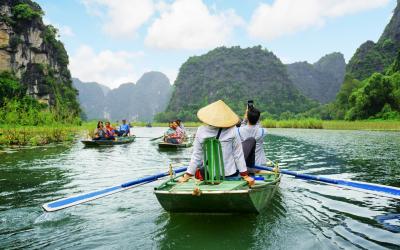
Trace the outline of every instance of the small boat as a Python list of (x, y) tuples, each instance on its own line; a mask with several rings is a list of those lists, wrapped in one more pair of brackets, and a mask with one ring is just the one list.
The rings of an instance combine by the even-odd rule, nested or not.
[(116, 139), (114, 140), (82, 140), (81, 142), (86, 146), (110, 146), (114, 145), (125, 144), (130, 143), (135, 141), (136, 136), (119, 136), (121, 137), (116, 137)]
[(281, 174), (273, 172), (266, 172), (255, 177), (256, 181), (254, 187), (249, 187), (245, 181), (238, 178), (232, 179), (228, 178), (217, 184), (208, 184), (202, 181), (191, 179), (187, 182), (183, 183), (177, 183), (177, 177), (173, 178), (163, 183), (159, 186), (155, 188), (154, 192), (159, 202), (164, 209), (169, 212), (180, 213), (260, 213), (270, 202), (279, 185), (281, 178)]
[(192, 146), (192, 142), (190, 141), (185, 141), (179, 144), (175, 144), (162, 141), (158, 143), (158, 147), (161, 149), (172, 149), (183, 148), (187, 148)]

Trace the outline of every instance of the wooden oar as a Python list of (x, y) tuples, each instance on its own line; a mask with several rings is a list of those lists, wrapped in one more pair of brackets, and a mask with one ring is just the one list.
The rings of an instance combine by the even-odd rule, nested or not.
[[(324, 177), (299, 173), (282, 169), (277, 170), (283, 174), (294, 176), (297, 178), (308, 180), (317, 181), (346, 187), (365, 190), (382, 193), (388, 194), (392, 197), (400, 198), (400, 188), (384, 185), (356, 181), (336, 179)], [(256, 169), (263, 170), (274, 171), (274, 167), (259, 166), (255, 166)]]
[(163, 134), (162, 136), (151, 139), (150, 140), (150, 141), (154, 141), (159, 139), (165, 136)]
[[(42, 206), (45, 211), (51, 212), (59, 210), (87, 202), (96, 199), (109, 195), (137, 186), (139, 184), (143, 184), (155, 181), (170, 174), (169, 172), (164, 172), (158, 174), (146, 177), (141, 178), (131, 181), (118, 185), (101, 189), (101, 190), (94, 191), (66, 198), (61, 199), (51, 202), (47, 203)], [(186, 171), (187, 167), (183, 167), (174, 170), (175, 173), (178, 173)]]

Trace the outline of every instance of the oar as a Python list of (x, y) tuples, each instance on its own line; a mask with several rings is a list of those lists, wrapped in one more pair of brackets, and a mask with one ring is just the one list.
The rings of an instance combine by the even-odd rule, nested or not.
[(165, 135), (162, 135), (162, 136), (151, 139), (150, 140), (150, 141), (154, 141), (163, 137)]
[[(400, 197), (400, 188), (384, 185), (363, 182), (346, 180), (336, 179), (318, 176), (299, 173), (283, 169), (279, 169), (279, 172), (283, 174), (294, 176), (301, 179), (317, 181), (332, 184), (354, 188), (383, 193), (393, 195), (391, 196)], [(255, 166), (256, 169), (274, 171), (274, 167), (259, 166)]]
[[(47, 203), (42, 206), (45, 211), (51, 212), (59, 210), (87, 202), (96, 199), (109, 195), (131, 188), (139, 184), (143, 184), (155, 181), (170, 174), (169, 172), (164, 172), (158, 174), (146, 177), (141, 178), (131, 181), (118, 185), (101, 189), (101, 190), (94, 191), (66, 198), (61, 199), (51, 202)], [(174, 170), (175, 173), (178, 173), (186, 171), (186, 167), (182, 167)]]

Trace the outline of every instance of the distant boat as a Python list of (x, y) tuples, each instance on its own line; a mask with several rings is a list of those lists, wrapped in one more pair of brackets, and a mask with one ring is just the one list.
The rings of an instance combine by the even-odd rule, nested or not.
[(152, 124), (150, 122), (146, 124), (146, 127), (152, 127)]
[(86, 146), (110, 146), (124, 144), (130, 143), (135, 141), (136, 137), (137, 136), (122, 136), (120, 137), (116, 137), (116, 139), (114, 140), (82, 140), (81, 142)]

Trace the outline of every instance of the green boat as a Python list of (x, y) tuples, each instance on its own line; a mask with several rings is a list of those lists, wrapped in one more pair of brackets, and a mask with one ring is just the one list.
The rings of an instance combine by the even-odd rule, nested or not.
[(176, 213), (260, 213), (270, 202), (279, 185), (282, 175), (271, 172), (267, 172), (256, 176), (256, 179), (264, 179), (262, 180), (256, 180), (254, 187), (248, 187), (247, 182), (237, 178), (232, 180), (228, 179), (220, 182), (221, 183), (208, 184), (204, 181), (200, 181), (192, 179), (184, 183), (178, 183), (177, 178), (171, 179), (156, 187), (154, 192), (160, 204), (166, 211)]
[(117, 138), (114, 140), (82, 140), (81, 142), (86, 146), (110, 146), (124, 144), (130, 143), (135, 141), (136, 136), (123, 136), (119, 137), (115, 137)]

